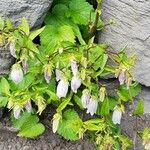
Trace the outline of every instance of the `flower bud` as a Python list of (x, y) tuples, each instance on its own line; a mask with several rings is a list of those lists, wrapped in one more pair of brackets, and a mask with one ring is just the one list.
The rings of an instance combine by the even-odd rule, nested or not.
[(145, 150), (150, 150), (150, 139), (143, 142), (143, 143)]
[(122, 116), (122, 112), (120, 108), (116, 107), (113, 112), (112, 119), (113, 123), (116, 124), (120, 124)]
[(61, 79), (58, 84), (57, 87), (57, 95), (59, 98), (63, 97), (67, 97), (66, 96), (68, 92), (69, 82), (67, 80), (63, 79)]
[(19, 84), (23, 79), (23, 72), (21, 68), (20, 64), (14, 64), (12, 67), (10, 75), (11, 80), (15, 82), (17, 84)]
[(98, 100), (97, 102), (96, 97), (92, 96), (89, 101), (89, 103), (87, 107), (87, 113), (90, 113), (92, 117), (95, 113), (96, 113), (98, 105)]
[(28, 60), (27, 59), (23, 59), (22, 61), (22, 65), (24, 73), (26, 74), (28, 70)]
[(62, 47), (58, 49), (59, 54), (62, 54), (64, 49)]
[(119, 75), (119, 79), (120, 85), (124, 84), (126, 78), (125, 74), (126, 70), (124, 69), (122, 70), (121, 71)]
[(90, 93), (88, 89), (84, 89), (86, 90), (83, 90), (81, 100), (83, 108), (87, 108), (88, 105), (90, 100)]
[(59, 122), (61, 118), (61, 115), (57, 113), (58, 114), (55, 114), (53, 118), (53, 122), (52, 129), (53, 133), (57, 133), (55, 132), (57, 131), (59, 126)]
[(78, 66), (76, 61), (75, 60), (71, 60), (71, 69), (74, 76), (76, 76), (78, 73)]
[(99, 98), (101, 102), (103, 102), (105, 98), (106, 92), (106, 88), (105, 87), (101, 87), (99, 91)]
[(81, 79), (77, 76), (73, 76), (71, 82), (71, 88), (74, 93), (77, 93), (78, 88), (81, 86)]
[(19, 106), (15, 106), (13, 109), (14, 118), (17, 119), (19, 119), (21, 114), (21, 108)]
[(9, 46), (10, 52), (11, 55), (15, 58), (17, 58), (15, 46), (15, 42), (10, 42)]
[(27, 112), (30, 112), (28, 113), (32, 112), (32, 106), (31, 101), (28, 101), (25, 105), (25, 110), (26, 108)]
[(55, 72), (56, 76), (56, 81), (60, 81), (61, 80), (63, 75), (62, 71), (56, 68)]
[(52, 71), (52, 65), (50, 64), (46, 65), (45, 64), (44, 71), (44, 77), (47, 83), (49, 83), (51, 79)]
[(37, 103), (38, 109), (37, 114), (38, 112), (40, 116), (41, 114), (46, 107), (46, 105), (43, 98), (44, 97), (38, 96), (35, 98), (37, 99)]

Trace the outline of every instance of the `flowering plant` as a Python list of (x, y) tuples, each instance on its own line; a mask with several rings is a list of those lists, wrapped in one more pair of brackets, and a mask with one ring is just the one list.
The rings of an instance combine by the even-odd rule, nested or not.
[[(132, 102), (134, 97), (138, 95), (140, 88), (139, 84), (134, 79), (132, 72), (133, 67), (134, 67), (135, 55), (128, 57), (125, 52), (125, 48), (116, 53), (111, 51), (106, 44), (98, 44), (93, 41), (97, 30), (101, 30), (105, 25), (100, 18), (101, 14), (101, 0), (97, 0), (97, 9), (84, 0), (56, 0), (53, 5), (53, 9), (47, 15), (45, 21), (45, 25), (43, 28), (30, 32), (29, 26), (25, 18), (22, 19), (22, 23), (16, 29), (9, 20), (4, 21), (0, 18), (0, 45), (9, 48), (11, 54), (16, 60), (11, 69), (9, 76), (3, 77), (1, 78), (0, 87), (0, 106), (12, 110), (12, 120), (14, 127), (18, 129), (18, 136), (33, 138), (43, 133), (45, 129), (44, 125), (40, 123), (37, 114), (41, 115), (43, 111), (48, 107), (56, 107), (56, 112), (52, 120), (52, 129), (54, 133), (56, 132), (65, 138), (71, 140), (77, 140), (84, 137), (84, 133), (89, 133), (92, 137), (94, 134), (95, 143), (100, 150), (121, 149), (125, 150), (133, 143), (120, 132), (118, 124), (120, 124), (122, 115), (125, 112), (124, 107), (125, 102)], [(108, 85), (104, 82), (107, 75), (113, 75), (114, 78), (118, 78), (118, 82), (112, 95), (108, 93)], [(75, 108), (85, 111), (90, 116), (95, 116), (88, 120), (79, 116)], [(40, 43), (36, 44), (34, 39), (40, 35)], [(138, 114), (139, 110), (143, 105), (141, 103), (136, 110), (136, 114)]]

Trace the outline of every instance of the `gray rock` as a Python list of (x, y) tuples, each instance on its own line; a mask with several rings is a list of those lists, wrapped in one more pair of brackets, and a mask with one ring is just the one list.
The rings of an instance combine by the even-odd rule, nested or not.
[(128, 53), (130, 54), (135, 51), (138, 58), (137, 61), (135, 68), (135, 75), (137, 80), (142, 84), (148, 86), (150, 86), (150, 55), (150, 4), (150, 0), (105, 0), (103, 3), (103, 17), (105, 22), (109, 22), (111, 18), (114, 22), (114, 24), (110, 26), (105, 27), (99, 38), (99, 42), (104, 42), (109, 44), (111, 49), (114, 50), (118, 50), (122, 48), (127, 45), (128, 49)]
[(0, 13), (2, 17), (6, 18), (6, 17), (10, 18), (13, 22), (18, 24), (18, 22), (20, 22), (23, 17), (26, 17), (28, 20), (31, 26), (32, 27), (36, 27), (41, 25), (46, 14), (50, 7), (53, 0), (1, 0), (0, 3)]
[[(45, 16), (50, 7), (53, 0), (1, 0), (0, 3), (0, 14), (3, 18), (7, 18), (7, 17), (16, 25), (20, 23), (22, 18), (24, 17), (27, 18), (28, 21), (32, 29), (33, 28), (40, 26), (43, 22)], [(12, 60), (9, 51), (5, 48), (0, 48), (0, 74), (7, 74), (11, 64), (12, 64)]]

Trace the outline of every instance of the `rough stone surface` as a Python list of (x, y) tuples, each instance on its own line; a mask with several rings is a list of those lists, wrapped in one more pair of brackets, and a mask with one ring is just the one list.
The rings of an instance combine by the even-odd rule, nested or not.
[(104, 42), (109, 44), (111, 49), (114, 50), (118, 50), (122, 48), (127, 45), (129, 54), (135, 51), (138, 57), (137, 62), (135, 69), (135, 75), (137, 80), (142, 84), (148, 86), (150, 86), (150, 37), (150, 0), (105, 0), (103, 3), (103, 17), (105, 22), (109, 22), (111, 18), (114, 22), (114, 24), (110, 26), (105, 27), (105, 28), (99, 38), (99, 42)]
[(0, 15), (5, 18), (7, 17), (11, 19), (14, 23), (16, 23), (20, 22), (23, 17), (26, 17), (28, 20), (31, 26), (32, 27), (36, 27), (40, 25), (41, 25), (46, 14), (50, 7), (53, 0), (1, 0), (0, 3)]
[[(43, 22), (45, 16), (50, 7), (53, 0), (0, 0), (0, 16), (4, 17), (2, 18), (7, 18), (7, 17), (16, 25), (22, 21), (20, 20), (24, 17), (26, 17), (32, 29), (33, 28), (40, 26)], [(8, 50), (3, 48), (0, 48), (0, 74), (4, 74), (9, 72), (8, 71), (12, 62), (12, 60), (10, 54)]]

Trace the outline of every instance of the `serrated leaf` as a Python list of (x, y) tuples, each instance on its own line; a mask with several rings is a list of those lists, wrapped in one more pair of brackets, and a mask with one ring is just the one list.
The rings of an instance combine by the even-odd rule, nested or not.
[(61, 42), (69, 42), (74, 43), (75, 41), (75, 36), (73, 31), (71, 27), (66, 25), (64, 25), (59, 28), (56, 27), (51, 25), (47, 25), (49, 26), (46, 26), (44, 30), (41, 34), (41, 42), (42, 46), (46, 49), (44, 50), (49, 52), (49, 54), (50, 54), (54, 52), (55, 48), (61, 44)]
[(2, 17), (0, 17), (0, 30), (3, 30), (4, 26), (4, 19), (3, 21)]
[(0, 107), (5, 107), (7, 105), (8, 99), (7, 97), (0, 97)]
[(65, 109), (68, 104), (69, 104), (70, 100), (70, 98), (65, 98), (67, 99), (64, 99), (62, 103), (61, 103), (57, 109), (57, 112), (60, 112)]
[(144, 113), (144, 101), (142, 100), (140, 100), (137, 105), (135, 109), (133, 114), (136, 115), (143, 115)]
[(34, 138), (42, 134), (45, 130), (45, 128), (43, 124), (39, 123), (34, 125), (33, 126), (28, 128), (27, 126), (27, 128), (23, 128), (18, 134), (18, 136), (22, 137), (33, 138)]
[(10, 94), (10, 86), (7, 80), (3, 77), (2, 77), (0, 85), (0, 93), (6, 94), (6, 95)]
[(69, 2), (70, 14), (71, 15), (69, 15), (72, 19), (74, 23), (82, 25), (87, 25), (89, 23), (90, 19), (90, 15), (93, 10), (92, 5), (91, 6), (88, 2), (81, 0), (83, 1), (79, 0), (72, 0)]
[(13, 27), (12, 23), (11, 23), (10, 19), (7, 18), (6, 21), (6, 26), (8, 30), (12, 29)]
[(37, 30), (31, 32), (29, 36), (30, 39), (33, 40), (39, 35), (42, 33), (45, 28), (45, 26)]
[(24, 32), (27, 36), (29, 35), (29, 31), (30, 31), (29, 25), (26, 19), (27, 18), (22, 18), (22, 21), (21, 26), (20, 24), (18, 28)]
[(80, 130), (82, 126), (82, 121), (79, 117), (78, 115), (74, 110), (70, 109), (66, 111), (65, 111), (63, 115), (62, 121), (60, 121), (58, 131), (59, 134), (62, 135), (65, 139), (69, 140), (73, 140), (74, 141), (79, 139), (79, 135), (78, 135)]
[(108, 115), (110, 111), (109, 105), (109, 101), (107, 97), (106, 97), (104, 101), (102, 102), (101, 109), (101, 115), (104, 116)]

